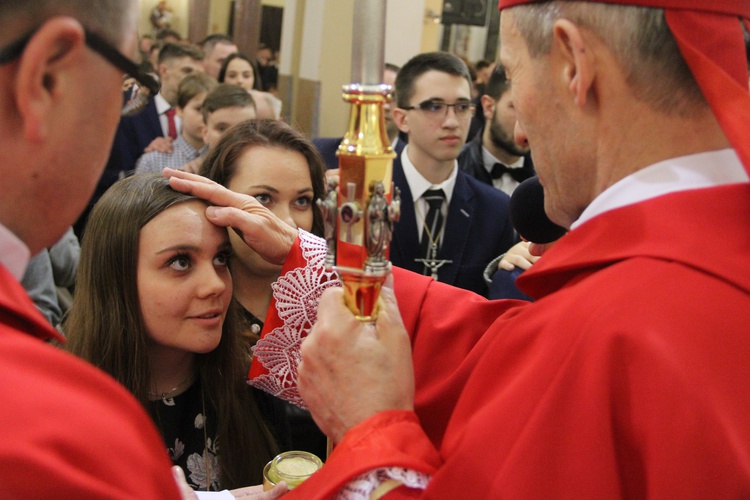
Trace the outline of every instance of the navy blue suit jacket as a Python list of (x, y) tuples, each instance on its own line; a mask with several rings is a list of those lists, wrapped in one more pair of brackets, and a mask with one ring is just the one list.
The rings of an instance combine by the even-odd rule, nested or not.
[[(514, 244), (514, 232), (509, 220), (508, 209), (509, 197), (504, 193), (482, 183), (459, 171), (445, 224), (443, 242), (438, 253), (438, 258), (452, 260), (452, 263), (443, 265), (438, 271), (439, 281), (487, 296), (487, 286), (483, 278), (483, 270), (491, 260), (503, 253)], [(419, 255), (419, 238), (413, 198), (408, 186), (401, 162), (398, 156), (393, 163), (393, 181), (401, 192), (401, 218), (395, 225), (390, 257), (393, 264), (419, 273), (423, 273), (424, 265), (414, 260), (423, 256)]]
[[(118, 138), (121, 142), (116, 141), (115, 144), (119, 149), (119, 153), (121, 156), (123, 170), (126, 172), (133, 170), (137, 161), (143, 153), (144, 149), (156, 138), (164, 135), (159, 118), (154, 98), (151, 98), (143, 111), (135, 116), (122, 118), (118, 128)], [(113, 154), (116, 152), (113, 147)]]
[[(493, 181), (490, 174), (484, 166), (482, 144), (483, 129), (478, 132), (476, 136), (464, 146), (458, 158), (459, 169), (474, 178), (492, 187)], [(519, 268), (512, 272), (499, 270), (494, 273), (488, 295), (489, 299), (512, 298), (528, 300), (532, 299), (516, 288), (515, 279), (523, 272)], [(533, 164), (530, 153), (524, 156), (525, 165), (529, 165), (533, 168)], [(516, 235), (516, 242), (521, 240)]]

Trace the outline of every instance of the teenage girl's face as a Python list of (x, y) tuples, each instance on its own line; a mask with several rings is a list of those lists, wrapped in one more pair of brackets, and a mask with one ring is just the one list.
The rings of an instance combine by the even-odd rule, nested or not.
[(252, 90), (254, 83), (254, 74), (253, 69), (247, 61), (241, 58), (233, 58), (228, 65), (225, 74), (224, 83), (237, 85), (247, 90)]
[[(313, 200), (314, 196), (309, 166), (306, 159), (301, 153), (277, 147), (253, 146), (246, 149), (237, 161), (236, 172), (227, 185), (230, 190), (253, 196), (282, 220), (293, 227), (311, 231), (313, 223)], [(279, 266), (269, 264), (252, 251), (234, 232), (229, 232), (235, 254), (234, 266), (244, 266), (254, 273), (278, 273)]]
[(156, 352), (195, 353), (208, 353), (218, 346), (222, 333), (222, 327), (232, 295), (232, 282), (228, 267), (231, 249), (226, 230), (213, 225), (205, 217), (206, 204), (199, 201), (189, 201), (172, 206), (148, 222), (140, 231), (137, 279), (139, 299), (145, 325)]

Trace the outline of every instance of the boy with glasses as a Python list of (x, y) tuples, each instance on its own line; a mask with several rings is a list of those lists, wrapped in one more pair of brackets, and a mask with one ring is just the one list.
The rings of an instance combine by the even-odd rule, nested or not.
[(394, 265), (432, 276), (437, 280), (485, 295), (488, 291), (482, 275), (485, 266), (494, 258), (508, 249), (514, 242), (513, 230), (508, 217), (508, 196), (459, 171), (456, 160), (465, 142), (474, 108), (471, 101), (471, 83), (467, 66), (458, 57), (441, 51), (417, 55), (406, 63), (398, 73), (395, 84), (396, 102), (392, 110), (393, 119), (400, 131), (408, 135), (408, 144), (393, 163), (393, 181), (401, 191), (401, 218), (395, 227), (390, 258)]

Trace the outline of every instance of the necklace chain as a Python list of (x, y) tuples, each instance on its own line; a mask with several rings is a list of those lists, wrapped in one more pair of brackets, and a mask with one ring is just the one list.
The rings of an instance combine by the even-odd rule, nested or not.
[(195, 371), (192, 371), (185, 380), (181, 382), (176, 386), (169, 390), (161, 393), (148, 392), (148, 397), (155, 399), (161, 399), (166, 402), (166, 399), (170, 398), (174, 394), (179, 391), (187, 387), (191, 384), (194, 379), (195, 375)]
[[(438, 246), (438, 242), (442, 234), (445, 227), (445, 222), (442, 223), (440, 229), (437, 233), (434, 239), (423, 215), (420, 213), (419, 215), (425, 231), (426, 232), (431, 245), (431, 251), (435, 251)], [(434, 259), (435, 255), (432, 256)]]

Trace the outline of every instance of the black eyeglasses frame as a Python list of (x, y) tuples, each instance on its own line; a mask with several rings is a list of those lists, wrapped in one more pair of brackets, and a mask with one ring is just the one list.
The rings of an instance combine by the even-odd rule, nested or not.
[(454, 103), (450, 104), (441, 100), (429, 99), (412, 106), (401, 107), (404, 110), (419, 110), (425, 112), (431, 112), (430, 106), (436, 105), (445, 106), (445, 116), (447, 116), (448, 110), (449, 108), (453, 107), (456, 114), (456, 116), (467, 116), (458, 112), (456, 106), (461, 106), (465, 105), (468, 106), (466, 112), (468, 115), (472, 115), (476, 107), (470, 100), (460, 100)]
[[(85, 38), (86, 45), (99, 54), (110, 63), (130, 77), (135, 79), (139, 83), (148, 90), (151, 95), (157, 94), (161, 88), (159, 82), (150, 75), (140, 69), (135, 63), (125, 56), (100, 35), (84, 28)], [(19, 39), (4, 48), (0, 49), (0, 65), (6, 64), (18, 58), (23, 52), (26, 46), (37, 30), (37, 27)]]

